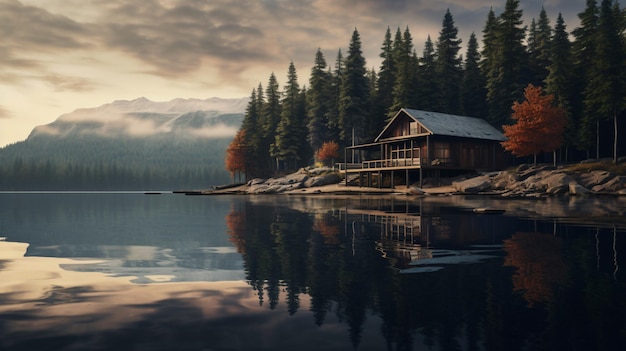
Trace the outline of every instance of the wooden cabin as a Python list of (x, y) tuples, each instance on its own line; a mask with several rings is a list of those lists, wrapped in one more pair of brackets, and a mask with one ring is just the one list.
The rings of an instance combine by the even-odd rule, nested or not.
[(452, 175), (476, 171), (488, 171), (506, 168), (508, 158), (500, 143), (506, 139), (503, 134), (484, 120), (477, 118), (411, 109), (401, 109), (388, 123), (372, 143), (347, 147), (345, 151), (345, 163), (340, 166), (346, 176), (346, 182), (355, 175), (358, 175), (359, 185), (386, 187), (392, 187), (396, 184), (412, 184), (419, 181), (421, 185), (425, 177), (437, 179), (442, 176)]

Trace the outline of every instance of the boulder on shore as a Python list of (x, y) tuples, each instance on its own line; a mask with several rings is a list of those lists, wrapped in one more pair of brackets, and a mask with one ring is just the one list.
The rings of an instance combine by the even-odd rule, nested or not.
[(501, 195), (505, 197), (544, 197), (564, 194), (575, 195), (598, 194), (619, 194), (626, 193), (626, 176), (619, 176), (607, 171), (598, 170), (580, 174), (569, 172), (564, 168), (559, 168), (552, 166), (535, 166), (521, 165), (514, 171), (501, 171), (492, 176), (484, 175), (458, 182), (452, 184), (459, 193), (473, 194), (491, 189), (495, 191), (501, 191)]
[(581, 185), (575, 182), (573, 182), (569, 184), (569, 194), (572, 195), (585, 195), (593, 193), (588, 189)]
[(303, 169), (293, 173), (281, 177), (265, 179), (259, 178), (255, 178), (249, 181), (244, 185), (224, 191), (208, 191), (205, 193), (233, 193), (256, 194), (273, 194), (284, 193), (304, 188), (317, 187), (327, 185), (341, 183), (342, 177), (336, 172), (329, 173), (329, 168), (323, 169)]
[(480, 177), (471, 178), (463, 181), (453, 182), (452, 185), (458, 192), (465, 193), (477, 193), (485, 191), (491, 188), (491, 178), (488, 176), (478, 176)]

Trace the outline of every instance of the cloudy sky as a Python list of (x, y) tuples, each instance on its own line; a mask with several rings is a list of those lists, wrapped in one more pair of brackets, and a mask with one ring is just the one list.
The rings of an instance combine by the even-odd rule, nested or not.
[[(380, 48), (387, 26), (392, 29), (409, 27), (419, 54), (428, 35), (436, 41), (446, 9), (450, 9), (461, 38), (466, 39), (474, 31), (480, 40), (489, 8), (500, 14), (506, 0), (169, 0), (0, 0), (0, 147), (25, 139), (34, 126), (51, 122), (61, 115), (79, 108), (94, 107), (116, 100), (131, 100), (142, 96), (155, 101), (168, 101), (175, 98), (245, 97), (261, 82), (264, 87), (271, 72), (275, 72), (282, 88), (290, 60), (294, 62), (301, 86), (306, 84), (317, 47), (321, 48), (330, 64), (340, 48), (345, 54), (353, 29), (358, 28), (368, 66), (378, 69)], [(541, 7), (545, 8), (553, 26), (560, 11), (569, 31), (578, 26), (577, 14), (584, 9), (585, 0), (520, 0), (526, 24), (538, 17)]]

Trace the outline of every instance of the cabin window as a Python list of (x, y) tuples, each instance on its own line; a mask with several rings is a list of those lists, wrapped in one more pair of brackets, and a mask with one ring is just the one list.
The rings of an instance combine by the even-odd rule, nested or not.
[(419, 133), (418, 124), (417, 122), (410, 122), (410, 135), (417, 135)]

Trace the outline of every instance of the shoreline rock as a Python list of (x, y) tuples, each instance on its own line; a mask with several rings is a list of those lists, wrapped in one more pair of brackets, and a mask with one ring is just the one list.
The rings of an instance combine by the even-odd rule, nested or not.
[(231, 194), (247, 194), (251, 195), (266, 194), (399, 194), (423, 196), (434, 195), (471, 194), (492, 195), (504, 198), (542, 198), (554, 196), (622, 195), (626, 195), (626, 176), (620, 176), (604, 170), (598, 170), (582, 173), (574, 173), (565, 168), (548, 165), (521, 165), (516, 169), (489, 173), (453, 181), (447, 186), (420, 188), (413, 185), (398, 187), (394, 189), (345, 186), (341, 175), (329, 168), (302, 169), (282, 177), (265, 179), (255, 178), (243, 184), (219, 187), (194, 193), (204, 195)]
[(501, 171), (487, 175), (483, 175), (454, 183), (455, 188), (461, 194), (475, 194), (489, 192), (497, 194), (503, 197), (526, 198), (534, 198), (561, 195), (579, 196), (584, 195), (626, 195), (626, 177), (614, 174), (604, 170), (597, 170), (584, 173), (577, 173), (571, 172), (564, 168), (559, 168), (552, 166), (540, 165), (536, 166), (522, 165), (514, 171)]

